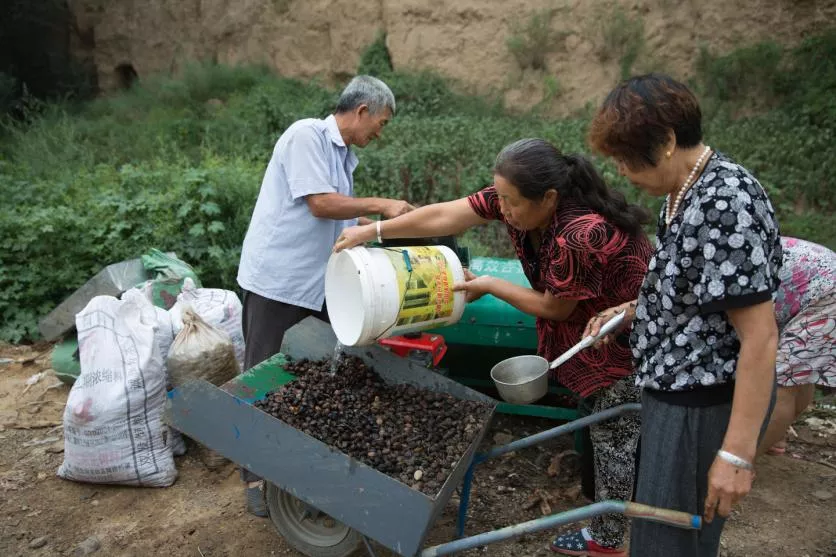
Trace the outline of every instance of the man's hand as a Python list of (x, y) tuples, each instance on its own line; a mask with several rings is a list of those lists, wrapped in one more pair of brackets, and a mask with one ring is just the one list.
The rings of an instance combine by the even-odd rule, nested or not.
[(479, 299), (486, 294), (490, 293), (490, 286), (493, 278), (487, 275), (477, 276), (467, 269), (464, 270), (465, 280), (466, 281), (454, 284), (453, 291), (464, 291), (466, 294), (466, 302), (469, 303)]
[(711, 523), (716, 513), (723, 517), (728, 517), (733, 507), (750, 491), (754, 477), (754, 472), (737, 467), (717, 456), (714, 460), (708, 474), (708, 487), (704, 510), (704, 517), (707, 522)]
[(348, 249), (372, 240), (376, 238), (376, 223), (373, 224), (349, 227), (343, 230), (334, 246), (333, 251), (337, 253), (345, 249)]
[(400, 200), (388, 199), (383, 206), (380, 214), (387, 219), (391, 219), (407, 213), (415, 209), (416, 208), (405, 201)]
[(317, 218), (337, 220), (345, 220), (364, 217), (368, 215), (382, 215), (388, 219), (410, 211), (414, 208), (404, 201), (376, 197), (362, 198), (356, 198), (333, 192), (307, 195), (304, 198), (312, 215)]
[(605, 310), (592, 317), (587, 324), (581, 338), (589, 336), (594, 336), (598, 334), (602, 326), (622, 311), (626, 310), (625, 316), (619, 328), (596, 342), (593, 346), (596, 348), (607, 344), (612, 340), (616, 338), (619, 334), (630, 326), (635, 317), (635, 311), (636, 303), (635, 300)]

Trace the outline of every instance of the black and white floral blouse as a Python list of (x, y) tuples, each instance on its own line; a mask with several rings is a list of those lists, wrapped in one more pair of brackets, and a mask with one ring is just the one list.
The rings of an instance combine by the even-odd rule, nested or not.
[(636, 316), (631, 334), (631, 346), (638, 374), (637, 383), (642, 388), (658, 391), (689, 391), (733, 381), (740, 344), (725, 310), (753, 305), (772, 299), (779, 283), (778, 274), (782, 261), (779, 231), (773, 208), (762, 186), (748, 171), (716, 151), (710, 158), (698, 180), (686, 194), (669, 229), (664, 223), (664, 206), (659, 218), (656, 249), (638, 297)]

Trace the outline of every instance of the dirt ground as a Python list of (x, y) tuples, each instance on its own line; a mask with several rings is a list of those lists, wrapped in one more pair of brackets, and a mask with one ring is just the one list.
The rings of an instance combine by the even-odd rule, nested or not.
[[(88, 555), (92, 536), (98, 543), (97, 555), (130, 556), (164, 555), (197, 557), (299, 555), (276, 533), (270, 521), (245, 514), (242, 488), (234, 464), (210, 471), (191, 451), (176, 460), (180, 476), (173, 486), (165, 489), (116, 487), (75, 483), (57, 478), (56, 471), (63, 459), (62, 414), (69, 389), (49, 373), (27, 389), (26, 379), (49, 368), (49, 345), (18, 347), (0, 345), (0, 556)], [(799, 437), (792, 439), (787, 455), (766, 457), (759, 462), (756, 488), (733, 516), (725, 531), (721, 555), (728, 557), (783, 555), (802, 557), (836, 556), (836, 433), (832, 428), (836, 414), (820, 409), (804, 415), (794, 428)], [(539, 504), (526, 508), (538, 489), (551, 495), (553, 511), (584, 505), (576, 459), (569, 452), (562, 460), (562, 470), (556, 478), (546, 473), (553, 456), (572, 449), (572, 439), (568, 438), (487, 462), (478, 468), (467, 532), (471, 534), (535, 518), (545, 511)], [(552, 531), (471, 551), (466, 554), (503, 557), (545, 555)], [(543, 420), (498, 416), (487, 441), (505, 442), (555, 425)], [(455, 496), (429, 536), (430, 544), (453, 540), (457, 500)], [(394, 555), (379, 548), (377, 555)]]

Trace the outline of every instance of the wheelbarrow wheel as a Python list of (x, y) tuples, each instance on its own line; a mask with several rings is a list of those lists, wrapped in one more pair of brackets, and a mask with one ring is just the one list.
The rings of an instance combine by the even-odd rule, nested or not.
[(308, 557), (348, 557), (356, 553), (362, 542), (360, 534), (349, 527), (312, 507), (271, 483), (266, 482), (265, 496), (269, 515), (275, 527), (285, 540), (296, 549)]

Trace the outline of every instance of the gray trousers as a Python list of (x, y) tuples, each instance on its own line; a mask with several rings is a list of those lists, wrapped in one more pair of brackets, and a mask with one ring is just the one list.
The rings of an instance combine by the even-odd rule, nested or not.
[[(636, 502), (681, 511), (702, 516), (707, 492), (708, 472), (722, 444), (731, 414), (731, 403), (704, 407), (689, 407), (670, 404), (658, 400), (645, 392), (642, 396), (640, 464), (636, 496)], [(687, 530), (643, 520), (633, 520), (631, 532), (630, 555), (634, 557), (715, 557), (718, 553), (720, 538), (725, 520), (716, 515), (711, 524), (704, 523), (702, 530)], [(761, 433), (763, 435), (774, 405), (775, 391)]]
[[(319, 312), (281, 302), (275, 301), (245, 290), (243, 294), (243, 304), (242, 324), (245, 346), (244, 367), (246, 371), (279, 352), (286, 331), (307, 317), (313, 316), (328, 323), (328, 315), (325, 307)], [(241, 468), (241, 479), (246, 482), (258, 481), (262, 479), (246, 469)]]

